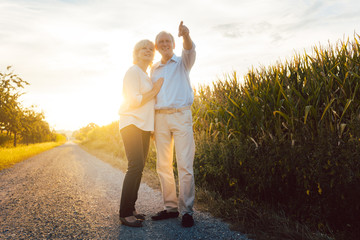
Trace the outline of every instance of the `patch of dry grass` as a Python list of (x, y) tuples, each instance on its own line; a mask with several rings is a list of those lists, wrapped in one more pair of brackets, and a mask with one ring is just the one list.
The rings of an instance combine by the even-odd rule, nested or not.
[(5, 148), (0, 148), (0, 170), (11, 167), (15, 164), (33, 156), (45, 151), (51, 149), (64, 143), (64, 141), (60, 142), (50, 142), (42, 143), (27, 145), (18, 145), (17, 147)]

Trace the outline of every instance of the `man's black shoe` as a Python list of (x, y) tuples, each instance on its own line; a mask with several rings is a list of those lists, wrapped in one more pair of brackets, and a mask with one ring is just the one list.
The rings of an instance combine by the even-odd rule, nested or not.
[(194, 221), (193, 217), (189, 214), (187, 214), (187, 213), (183, 215), (182, 220), (182, 226), (185, 227), (192, 227), (194, 225)]
[(178, 211), (174, 212), (167, 212), (167, 210), (164, 210), (157, 213), (157, 214), (151, 217), (153, 221), (154, 220), (161, 220), (171, 218), (177, 218), (179, 216), (179, 212)]

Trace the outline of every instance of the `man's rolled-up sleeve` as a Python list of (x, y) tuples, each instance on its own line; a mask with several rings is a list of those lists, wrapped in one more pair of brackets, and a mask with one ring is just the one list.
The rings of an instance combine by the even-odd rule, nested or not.
[(193, 41), (192, 43), (192, 48), (188, 50), (184, 49), (182, 51), (182, 60), (184, 64), (186, 69), (189, 71), (190, 71), (195, 62), (196, 56), (195, 45)]

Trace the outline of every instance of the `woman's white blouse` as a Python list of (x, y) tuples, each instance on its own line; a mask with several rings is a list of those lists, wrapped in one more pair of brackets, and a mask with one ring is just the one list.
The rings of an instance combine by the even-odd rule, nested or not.
[(119, 111), (120, 118), (119, 125), (120, 130), (123, 128), (132, 124), (141, 129), (145, 131), (154, 131), (154, 116), (155, 112), (154, 108), (155, 102), (155, 97), (141, 106), (142, 94), (143, 94), (149, 91), (154, 87), (148, 75), (137, 65), (133, 65), (133, 66), (129, 68), (125, 75), (123, 82), (123, 97), (124, 99)]

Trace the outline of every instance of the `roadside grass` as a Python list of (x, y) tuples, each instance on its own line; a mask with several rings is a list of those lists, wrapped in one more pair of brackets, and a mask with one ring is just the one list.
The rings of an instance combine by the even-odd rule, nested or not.
[(0, 148), (0, 171), (6, 168), (8, 168), (19, 162), (20, 162), (28, 158), (55, 147), (63, 144), (64, 142), (65, 141), (61, 141), (57, 142), (50, 142), (40, 143), (28, 145), (18, 145), (17, 147), (5, 148)]
[(195, 205), (196, 209), (211, 213), (213, 216), (221, 219), (229, 224), (231, 230), (247, 234), (249, 239), (264, 240), (334, 240), (333, 236), (328, 235), (321, 233), (315, 229), (312, 229), (307, 225), (290, 218), (281, 210), (275, 211), (269, 206), (251, 201), (247, 197), (243, 196), (241, 197), (224, 199), (219, 193), (201, 188), (197, 187)]

